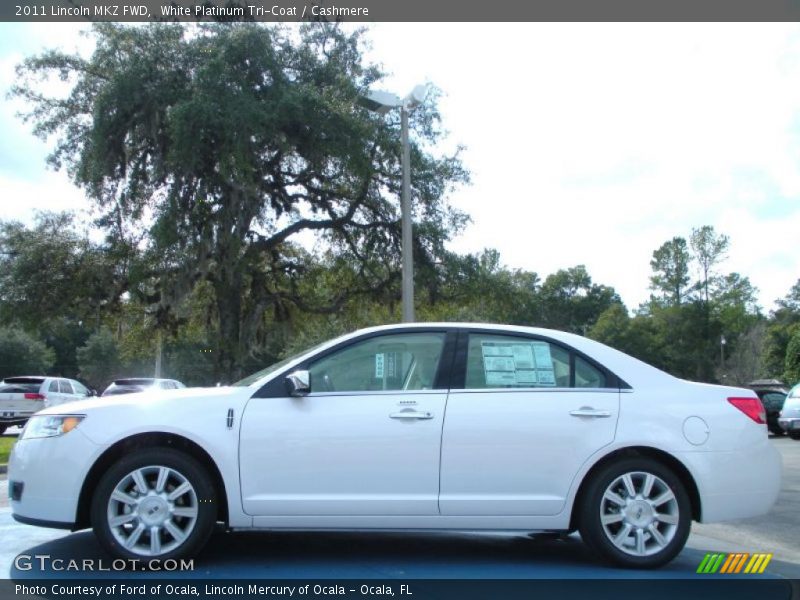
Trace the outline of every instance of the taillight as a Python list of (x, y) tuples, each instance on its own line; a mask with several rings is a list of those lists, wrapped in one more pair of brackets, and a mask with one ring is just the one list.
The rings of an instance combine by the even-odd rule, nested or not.
[(766, 414), (762, 402), (756, 397), (729, 397), (727, 401), (737, 408), (758, 424), (766, 424)]
[(45, 400), (45, 396), (41, 394), (37, 393), (25, 393), (23, 397), (27, 400)]

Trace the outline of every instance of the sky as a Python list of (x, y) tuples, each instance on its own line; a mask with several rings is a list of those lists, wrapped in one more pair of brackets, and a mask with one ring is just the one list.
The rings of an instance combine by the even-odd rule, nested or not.
[[(584, 264), (595, 282), (613, 286), (631, 310), (648, 298), (651, 252), (673, 236), (689, 237), (693, 228), (708, 224), (730, 237), (730, 250), (721, 271), (745, 274), (758, 289), (759, 304), (768, 312), (800, 277), (800, 134), (800, 27), (790, 24), (383, 24), (370, 25), (368, 58), (390, 74), (381, 87), (403, 96), (418, 83), (431, 82), (444, 92), (439, 105), (448, 136), (437, 151), (447, 152), (463, 143), (463, 160), (472, 174), (472, 184), (454, 191), (449, 203), (469, 214), (473, 222), (450, 246), (461, 253), (496, 247), (505, 266), (535, 271), (543, 277), (559, 269)], [(14, 66), (25, 56), (51, 47), (90, 50), (91, 40), (78, 36), (82, 27), (74, 24), (0, 24), (0, 218), (31, 219), (34, 210), (86, 209), (89, 204), (64, 174), (47, 169), (45, 159), (50, 144), (36, 139), (15, 114), (22, 106), (4, 95), (15, 79)]]

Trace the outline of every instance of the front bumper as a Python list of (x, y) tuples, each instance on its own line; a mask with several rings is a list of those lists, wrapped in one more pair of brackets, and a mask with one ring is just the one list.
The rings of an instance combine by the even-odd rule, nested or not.
[[(78, 428), (65, 435), (51, 438), (20, 440), (15, 444), (9, 461), (8, 476), (11, 508), (14, 518), (22, 522), (35, 523), (45, 526), (70, 528), (76, 521), (79, 498), (83, 482), (89, 469), (101, 451), (101, 447), (89, 440)], [(22, 492), (11, 496), (12, 489), (22, 487)]]

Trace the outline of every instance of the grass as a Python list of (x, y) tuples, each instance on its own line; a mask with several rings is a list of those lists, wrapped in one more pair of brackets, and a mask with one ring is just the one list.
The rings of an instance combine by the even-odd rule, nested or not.
[(0, 464), (4, 464), (8, 462), (9, 454), (10, 456), (11, 449), (17, 438), (16, 436), (11, 437), (9, 436), (2, 436), (0, 439)]

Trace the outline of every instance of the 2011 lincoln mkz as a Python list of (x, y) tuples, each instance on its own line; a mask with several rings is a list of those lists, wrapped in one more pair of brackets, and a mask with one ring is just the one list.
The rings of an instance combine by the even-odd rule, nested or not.
[(780, 457), (768, 439), (764, 409), (752, 390), (683, 381), (598, 342), (564, 332), (515, 326), (442, 323), (382, 326), (345, 335), (285, 360), (228, 387), (158, 391), (72, 403), (43, 410), (31, 419), (13, 450), (9, 467), (9, 490), (14, 518), (24, 523), (72, 529), (92, 528), (103, 547), (115, 557), (168, 559), (196, 555), (219, 521), (231, 530), (452, 530), (580, 532), (582, 539), (606, 560), (628, 567), (656, 567), (674, 558), (685, 545), (692, 521), (709, 522), (763, 515), (774, 504), (780, 488)]

